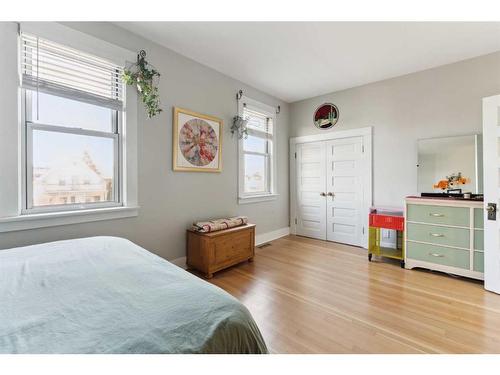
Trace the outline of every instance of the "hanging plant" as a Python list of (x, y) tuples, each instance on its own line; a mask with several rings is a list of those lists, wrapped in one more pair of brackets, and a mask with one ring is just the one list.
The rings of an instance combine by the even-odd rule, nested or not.
[(122, 78), (126, 85), (135, 85), (145, 107), (149, 118), (151, 118), (163, 111), (160, 106), (159, 90), (157, 86), (157, 81), (161, 74), (156, 70), (145, 60), (146, 54), (145, 50), (141, 50), (137, 57), (137, 63), (124, 70)]
[(240, 139), (245, 138), (245, 140), (248, 136), (248, 128), (247, 130), (248, 119), (244, 119), (244, 118), (238, 115), (233, 117), (233, 123), (231, 127), (231, 131), (232, 135), (237, 134), (238, 138)]

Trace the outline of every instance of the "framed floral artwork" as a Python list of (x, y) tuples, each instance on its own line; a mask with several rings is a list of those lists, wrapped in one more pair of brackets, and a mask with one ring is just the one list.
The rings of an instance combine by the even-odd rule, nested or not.
[(174, 107), (173, 116), (173, 171), (180, 171), (209, 172), (220, 172), (222, 168), (222, 147), (223, 121), (215, 117), (200, 114), (195, 112), (180, 108)]

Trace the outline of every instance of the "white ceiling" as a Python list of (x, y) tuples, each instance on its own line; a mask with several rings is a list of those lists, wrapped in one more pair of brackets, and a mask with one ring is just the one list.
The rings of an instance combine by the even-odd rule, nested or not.
[(490, 23), (444, 22), (437, 23), (418, 22), (256, 22), (119, 22), (118, 25), (227, 75), (288, 102), (292, 102), (319, 95), (410, 73), (466, 59), (500, 50), (500, 22)]

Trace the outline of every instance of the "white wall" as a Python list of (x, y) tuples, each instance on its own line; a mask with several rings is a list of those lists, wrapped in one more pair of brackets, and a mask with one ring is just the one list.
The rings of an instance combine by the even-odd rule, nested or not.
[[(70, 23), (69, 26), (125, 48), (137, 51), (144, 48), (148, 54), (148, 60), (161, 72), (160, 91), (163, 113), (149, 120), (139, 104), (138, 123), (139, 203), (141, 207), (138, 217), (15, 232), (0, 233), (0, 249), (62, 239), (99, 235), (121, 236), (129, 239), (167, 259), (172, 259), (185, 255), (185, 229), (195, 220), (234, 215), (248, 215), (250, 220), (257, 224), (257, 233), (262, 234), (289, 226), (288, 199), (288, 152), (289, 106), (277, 99), (120, 28), (108, 23)], [(232, 118), (237, 112), (235, 94), (243, 88), (245, 95), (273, 106), (281, 105), (281, 112), (277, 118), (278, 188), (279, 198), (274, 201), (243, 205), (237, 204), (237, 139), (232, 139), (229, 130)], [(178, 172), (172, 172), (172, 106), (178, 106), (222, 118), (224, 122), (223, 147), (223, 170), (221, 174)], [(0, 23), (0, 46), (3, 57), (0, 61), (0, 70), (3, 76), (0, 94), (0, 136), (4, 136), (9, 123), (17, 122), (17, 28), (15, 23)], [(12, 180), (18, 176), (0, 174), (0, 199), (4, 198)], [(17, 157), (17, 145), (13, 144), (12, 149), (1, 150), (0, 173), (2, 169), (2, 163), (10, 163), (9, 158)]]
[(374, 127), (374, 205), (398, 206), (402, 207), (404, 196), (417, 193), (417, 139), (477, 133), (482, 132), (482, 98), (500, 93), (500, 52), (428, 70), (292, 103), (290, 110), (291, 125), (290, 137), (322, 133), (313, 124), (312, 119), (315, 108), (325, 102), (332, 102), (338, 106), (340, 113), (339, 121), (332, 131), (370, 126)]

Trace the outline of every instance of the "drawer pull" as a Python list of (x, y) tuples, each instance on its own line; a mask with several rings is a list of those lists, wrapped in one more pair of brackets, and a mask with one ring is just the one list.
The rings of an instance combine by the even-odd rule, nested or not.
[(439, 213), (429, 213), (429, 216), (436, 217), (443, 217), (446, 215)]
[(444, 257), (444, 255), (436, 253), (429, 253), (430, 256), (437, 257)]
[(430, 236), (435, 237), (444, 237), (444, 234), (434, 233), (430, 233)]

